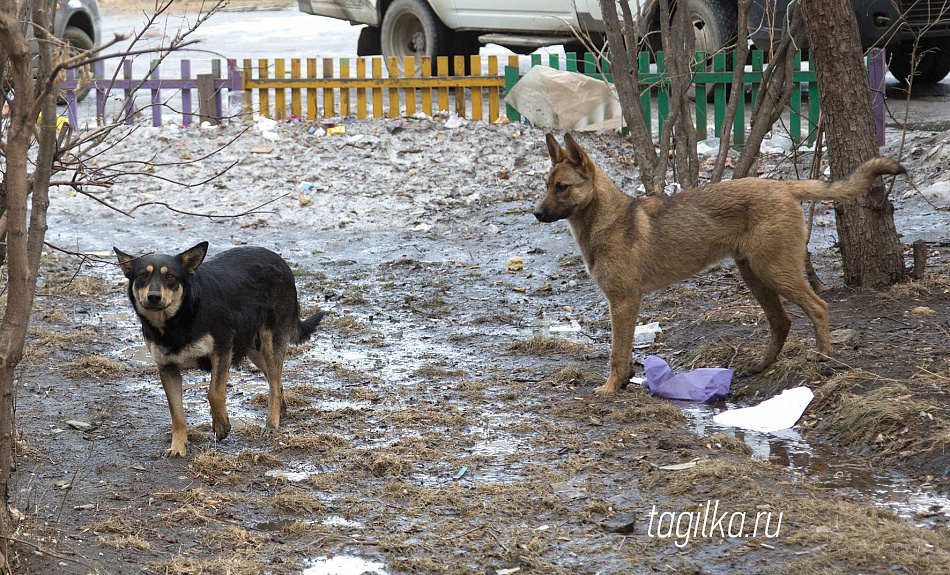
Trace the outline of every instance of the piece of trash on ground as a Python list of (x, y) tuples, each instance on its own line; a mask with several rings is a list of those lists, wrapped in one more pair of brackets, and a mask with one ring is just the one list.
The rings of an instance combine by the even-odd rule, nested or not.
[(651, 322), (653, 323), (642, 325), (637, 325), (635, 328), (634, 341), (634, 348), (645, 348), (655, 341), (657, 333), (664, 333), (658, 322)]
[(770, 398), (755, 406), (724, 411), (714, 416), (713, 420), (719, 424), (768, 433), (790, 428), (796, 423), (812, 400), (814, 395), (810, 388), (802, 386), (786, 390), (777, 396)]
[(542, 66), (532, 67), (506, 94), (506, 102), (536, 126), (545, 128), (586, 130), (619, 129), (622, 125), (622, 111), (615, 89), (609, 83), (574, 72), (562, 71)]
[(552, 332), (556, 332), (575, 333), (580, 332), (582, 328), (579, 323), (575, 319), (571, 319), (569, 324), (562, 324), (554, 325), (550, 326), (549, 331)]
[(506, 265), (508, 270), (514, 272), (522, 270), (524, 267), (524, 263), (523, 259), (519, 256), (515, 256), (507, 259)]
[(252, 146), (248, 148), (248, 152), (254, 154), (267, 154), (273, 152), (274, 148), (271, 146), (263, 145), (265, 146)]
[(646, 373), (644, 385), (649, 388), (653, 395), (669, 399), (676, 399), (707, 402), (723, 399), (728, 394), (734, 370), (721, 368), (703, 368), (674, 375), (667, 362), (653, 354), (643, 359)]
[(696, 460), (684, 463), (659, 466), (657, 468), (661, 470), (674, 471), (679, 471), (689, 469), (695, 467), (697, 464)]

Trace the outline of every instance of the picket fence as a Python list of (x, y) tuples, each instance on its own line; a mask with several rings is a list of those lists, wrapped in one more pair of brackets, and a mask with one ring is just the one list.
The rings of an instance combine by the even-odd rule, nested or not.
[[(254, 113), (277, 120), (293, 117), (315, 120), (322, 117), (354, 117), (359, 119), (450, 112), (462, 117), (493, 122), (503, 118), (500, 106), (504, 95), (522, 76), (521, 57), (512, 54), (500, 75), (498, 56), (487, 56), (484, 74), (482, 57), (445, 57), (398, 60), (394, 58), (278, 59), (244, 60), (239, 68), (236, 60), (211, 60), (212, 74), (191, 75), (192, 61), (181, 60), (180, 78), (163, 78), (154, 62), (147, 78), (133, 79), (131, 62), (124, 61), (121, 76), (105, 77), (103, 62), (96, 62), (95, 78), (86, 84), (96, 95), (97, 116), (103, 116), (107, 95), (123, 94), (123, 120), (131, 124), (142, 110), (149, 109), (153, 125), (161, 125), (163, 107), (179, 110), (186, 126), (196, 118), (216, 123), (226, 117), (222, 93), (227, 90), (230, 110), (244, 117)], [(727, 54), (718, 53), (709, 58), (697, 51), (694, 77), (696, 129), (701, 139), (706, 136), (711, 115), (716, 136), (722, 133), (727, 100), (727, 86), (732, 84), (733, 74), (727, 67)], [(814, 70), (802, 70), (800, 53), (795, 60), (787, 129), (795, 144), (815, 142), (820, 108)], [(670, 113), (668, 79), (662, 54), (640, 53), (638, 61), (641, 98), (648, 123), (656, 122), (657, 134)], [(570, 52), (565, 57), (530, 55), (530, 66), (546, 65), (613, 81), (608, 61), (596, 62), (589, 52), (582, 60)], [(883, 52), (868, 57), (876, 115), (879, 120), (879, 141), (883, 139)], [(752, 51), (750, 70), (744, 71), (743, 82), (751, 87), (751, 104), (754, 108), (766, 63), (763, 51)], [(747, 135), (746, 99), (740, 99), (733, 126), (733, 145), (741, 148)], [(77, 126), (75, 90), (81, 85), (70, 70), (66, 81), (59, 85), (66, 93), (68, 119)], [(136, 91), (150, 91), (149, 104), (137, 111), (134, 96)], [(521, 121), (520, 113), (506, 104), (506, 117), (512, 121)], [(180, 105), (171, 103), (172, 98), (162, 91), (180, 95)]]

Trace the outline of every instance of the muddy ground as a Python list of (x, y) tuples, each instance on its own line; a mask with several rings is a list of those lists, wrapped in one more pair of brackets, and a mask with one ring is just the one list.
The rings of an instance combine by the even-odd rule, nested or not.
[[(585, 271), (564, 223), (541, 225), (531, 215), (549, 165), (540, 129), (468, 123), (451, 130), (444, 119), (345, 121), (345, 135), (318, 136), (302, 121), (249, 130), (217, 156), (204, 156), (248, 127), (140, 129), (97, 160), (102, 170), (121, 158), (136, 173), (98, 198), (127, 211), (140, 202), (165, 202), (182, 213), (242, 215), (218, 219), (178, 213), (152, 203), (124, 216), (62, 189), (53, 196), (48, 239), (52, 245), (93, 256), (87, 264), (54, 251), (46, 258), (16, 401), (20, 440), (13, 505), (25, 515), (17, 536), (17, 567), (32, 573), (671, 573), (950, 573), (946, 468), (950, 467), (950, 362), (947, 351), (950, 310), (948, 217), (899, 180), (895, 190), (899, 230), (930, 242), (927, 278), (878, 293), (843, 288), (830, 211), (819, 214), (812, 250), (831, 310), (832, 329), (855, 330), (834, 348), (835, 361), (815, 365), (804, 358), (814, 339), (808, 321), (793, 307), (793, 334), (780, 361), (762, 376), (736, 376), (730, 404), (753, 404), (788, 387), (807, 384), (817, 395), (791, 440), (712, 426), (708, 408), (656, 399), (634, 386), (606, 399), (591, 392), (608, 371), (609, 324), (606, 303)], [(177, 252), (204, 239), (215, 253), (237, 244), (258, 244), (280, 252), (294, 268), (303, 307), (334, 312), (312, 341), (290, 353), (285, 370), (289, 409), (278, 434), (263, 433), (265, 383), (249, 368), (233, 371), (227, 402), (234, 430), (224, 442), (215, 443), (207, 410), (205, 374), (187, 375), (186, 412), (191, 429), (188, 457), (166, 460), (171, 424), (157, 375), (149, 362), (110, 250)], [(705, 366), (743, 368), (765, 348), (768, 325), (728, 261), (687, 282), (647, 296), (639, 323), (659, 322), (664, 330), (656, 343), (636, 354), (658, 353), (679, 370)], [(629, 150), (617, 135), (584, 135), (579, 140), (625, 190), (637, 187)], [(906, 162), (919, 185), (939, 177), (947, 167), (920, 153)], [(773, 155), (762, 162), (763, 174), (784, 178), (794, 164)], [(884, 491), (923, 498), (930, 506), (888, 505)], [(932, 149), (934, 134), (916, 133), (907, 149)], [(220, 178), (188, 189), (169, 181), (200, 182), (231, 165)], [(520, 255), (525, 269), (510, 273), (505, 261)], [(357, 562), (347, 572), (330, 569), (345, 558)], [(772, 520), (751, 537), (756, 516)], [(551, 331), (574, 320), (580, 332)]]

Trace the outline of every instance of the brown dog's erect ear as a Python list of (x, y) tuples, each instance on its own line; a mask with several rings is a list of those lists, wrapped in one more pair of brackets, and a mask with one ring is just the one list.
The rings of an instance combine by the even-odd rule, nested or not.
[(123, 252), (116, 247), (112, 247), (117, 257), (118, 263), (120, 268), (127, 277), (130, 277), (132, 270), (132, 262), (135, 258), (128, 254)]
[(592, 178), (596, 169), (592, 160), (586, 152), (579, 146), (570, 133), (565, 133), (565, 139), (567, 160), (576, 167), (579, 173), (586, 178)]
[(207, 241), (204, 241), (178, 255), (178, 257), (186, 271), (191, 275), (195, 274), (198, 268), (207, 254), (207, 250), (209, 245)]
[(550, 157), (551, 157), (552, 165), (556, 165), (563, 160), (565, 156), (564, 151), (558, 143), (553, 134), (547, 132), (546, 137), (547, 145)]

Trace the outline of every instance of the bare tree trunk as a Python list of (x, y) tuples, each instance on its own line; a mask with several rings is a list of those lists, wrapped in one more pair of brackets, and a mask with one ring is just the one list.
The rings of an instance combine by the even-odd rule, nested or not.
[(731, 127), (734, 121), (740, 99), (745, 99), (743, 76), (745, 72), (745, 63), (749, 53), (748, 40), (748, 26), (744, 24), (747, 22), (752, 0), (738, 0), (737, 20), (740, 24), (737, 28), (737, 42), (736, 59), (731, 90), (721, 133), (719, 150), (711, 177), (711, 184), (721, 181), (724, 173), (727, 157), (731, 142)]
[(759, 154), (761, 142), (787, 107), (792, 94), (792, 73), (796, 48), (792, 38), (801, 37), (802, 13), (799, 2), (789, 3), (789, 27), (785, 31), (776, 50), (764, 72), (758, 99), (753, 110), (749, 137), (737, 161), (733, 176), (734, 179), (748, 176)]
[[(31, 53), (21, 28), (21, 19), (27, 14), (23, 6), (6, 3), (0, 10), (0, 45), (8, 60), (14, 95), (9, 104), (9, 119), (6, 143), (3, 187), (7, 221), (8, 263), (7, 304), (0, 327), (0, 494), (4, 498), (0, 510), (0, 533), (9, 534), (14, 530), (9, 509), (9, 483), (14, 464), (14, 382), (16, 370), (22, 355), (35, 291), (38, 268), (46, 229), (46, 214), (51, 167), (56, 145), (56, 110), (52, 97), (45, 98), (42, 107), (43, 115), (40, 131), (41, 145), (37, 153), (36, 168), (31, 178), (29, 170), (29, 155), (38, 110), (34, 98)], [(34, 0), (32, 17), (36, 23), (35, 31), (40, 47), (40, 62), (36, 77), (42, 79), (51, 72), (52, 48), (46, 30), (51, 29), (53, 2), (49, 0)], [(27, 204), (31, 189), (34, 193), (29, 227), (27, 227)]]
[(661, 167), (658, 167), (660, 160), (655, 150), (652, 137), (640, 99), (637, 60), (639, 41), (636, 24), (627, 2), (620, 3), (623, 14), (623, 26), (618, 16), (616, 0), (598, 0), (602, 11), (609, 48), (611, 69), (621, 105), (625, 122), (629, 129), (633, 143), (634, 153), (640, 168), (641, 178), (648, 194), (655, 194), (654, 183), (656, 173), (659, 169), (665, 176), (666, 166), (665, 157)]
[[(843, 177), (863, 162), (878, 155), (867, 71), (864, 65), (858, 29), (851, 2), (844, 0), (805, 0), (802, 5), (821, 97), (822, 119), (828, 141), (828, 153), (832, 179)], [(836, 203), (835, 210), (846, 285), (868, 288), (881, 288), (901, 281), (905, 275), (902, 250), (893, 219), (893, 205), (888, 198), (885, 186), (879, 180), (868, 194), (852, 201)]]
[[(698, 183), (698, 162), (696, 148), (696, 132), (692, 116), (691, 103), (687, 94), (692, 79), (695, 48), (695, 37), (689, 11), (684, 0), (680, 0), (682, 6), (678, 6), (672, 18), (672, 29), (670, 23), (670, 0), (659, 0), (660, 10), (660, 31), (669, 81), (670, 100), (672, 107), (659, 139), (661, 159), (667, 157), (672, 139), (676, 181), (686, 188), (696, 187)], [(654, 190), (663, 190), (665, 186), (665, 174), (655, 174)]]

